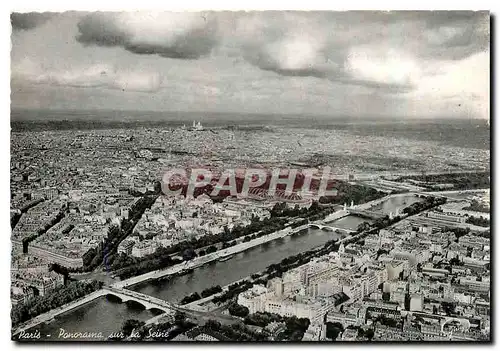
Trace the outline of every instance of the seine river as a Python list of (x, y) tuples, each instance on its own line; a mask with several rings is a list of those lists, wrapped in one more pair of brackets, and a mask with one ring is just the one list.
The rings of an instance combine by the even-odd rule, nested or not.
[(392, 197), (390, 199), (370, 208), (371, 211), (381, 212), (385, 215), (389, 215), (391, 212), (395, 212), (396, 208), (400, 208), (400, 212), (404, 208), (409, 206), (414, 203), (421, 201), (423, 200), (415, 196), (406, 196), (402, 195), (400, 196)]
[[(169, 280), (158, 282), (151, 282), (133, 287), (133, 289), (168, 301), (177, 302), (187, 295), (217, 285), (223, 286), (262, 270), (271, 264), (280, 262), (284, 258), (297, 254), (322, 245), (328, 241), (338, 237), (337, 233), (313, 229), (309, 230), (300, 235), (276, 240), (235, 255), (232, 259), (222, 262), (217, 262), (197, 268), (190, 274), (174, 277)], [(33, 328), (39, 330), (43, 339), (56, 340), (61, 328), (73, 332), (102, 332), (105, 337), (121, 328), (122, 323), (127, 319), (147, 320), (155, 315), (151, 312), (137, 306), (131, 306), (103, 297), (67, 313), (56, 317), (51, 323)]]
[[(224, 286), (264, 269), (271, 264), (280, 262), (284, 258), (303, 252), (322, 245), (328, 241), (338, 237), (337, 233), (315, 229), (309, 229), (300, 235), (292, 237), (287, 237), (264, 244), (235, 255), (232, 259), (222, 262), (214, 262), (198, 268), (189, 274), (173, 277), (168, 280), (157, 282), (150, 282), (132, 287), (134, 290), (172, 302), (178, 302), (185, 296), (195, 292), (201, 293), (204, 289), (217, 285)], [(49, 324), (45, 324), (32, 328), (40, 330), (42, 339), (57, 340), (60, 328), (70, 332), (102, 332), (104, 337), (119, 330), (126, 319), (146, 320), (154, 316), (152, 311), (145, 310), (139, 306), (129, 305), (103, 297), (74, 310), (59, 316)], [(401, 206), (405, 207), (419, 199), (414, 197), (395, 197), (372, 209), (388, 213)], [(348, 216), (330, 223), (338, 227), (355, 230), (359, 224), (368, 220), (353, 216)]]

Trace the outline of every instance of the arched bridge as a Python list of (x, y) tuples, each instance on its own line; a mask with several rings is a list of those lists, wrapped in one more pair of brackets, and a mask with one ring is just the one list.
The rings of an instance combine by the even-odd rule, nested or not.
[(355, 231), (349, 229), (334, 227), (332, 226), (319, 223), (311, 223), (310, 222), (309, 227), (317, 229), (324, 229), (330, 231), (335, 231), (335, 232), (339, 231), (342, 233), (354, 233)]
[(153, 308), (167, 312), (172, 312), (182, 309), (176, 305), (152, 296), (147, 295), (134, 291), (126, 289), (119, 289), (111, 287), (106, 287), (102, 289), (105, 290), (108, 295), (112, 295), (121, 299), (122, 302), (133, 301), (137, 302), (144, 306), (146, 310), (153, 309)]

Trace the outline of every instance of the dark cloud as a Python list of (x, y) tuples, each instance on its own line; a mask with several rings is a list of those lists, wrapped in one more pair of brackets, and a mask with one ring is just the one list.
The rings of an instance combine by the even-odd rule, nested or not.
[(34, 12), (28, 13), (17, 13), (15, 12), (10, 14), (11, 23), (13, 30), (30, 30), (35, 28), (43, 24), (55, 15), (52, 13), (38, 13)]
[(311, 64), (305, 67), (289, 68), (282, 68), (279, 62), (274, 60), (265, 54), (261, 53), (254, 55), (248, 55), (244, 58), (249, 62), (263, 70), (273, 72), (282, 76), (295, 77), (312, 77), (322, 79), (326, 79), (330, 81), (347, 85), (355, 85), (368, 88), (374, 88), (389, 94), (402, 93), (410, 91), (415, 87), (410, 83), (405, 81), (397, 82), (386, 82), (367, 79), (362, 79), (349, 74), (343, 64)]
[[(186, 13), (187, 18), (175, 18), (172, 22), (168, 22), (168, 17), (158, 19), (163, 22), (156, 23), (152, 26), (147, 22), (147, 18), (143, 18), (139, 21), (127, 21), (127, 18), (120, 18), (124, 14), (102, 13), (94, 13), (84, 17), (78, 24), (79, 34), (76, 39), (82, 44), (112, 47), (116, 46), (121, 47), (130, 52), (143, 55), (159, 55), (163, 57), (179, 59), (197, 59), (210, 53), (217, 42), (217, 22), (206, 15)], [(140, 31), (140, 38), (135, 34)]]
[(284, 76), (313, 77), (322, 78), (326, 78), (334, 72), (328, 72), (328, 69), (324, 67), (317, 67), (315, 62), (305, 62), (305, 64), (300, 64), (295, 67), (287, 67), (280, 61), (279, 57), (274, 56), (265, 50), (265, 47), (252, 46), (244, 47), (244, 53), (243, 55), (245, 60), (255, 66), (263, 70), (274, 72)]
[(88, 45), (94, 44), (100, 46), (122, 46), (126, 44), (127, 34), (125, 31), (120, 29), (110, 15), (102, 13), (95, 13), (85, 16), (77, 25), (80, 33), (76, 39), (81, 43)]
[[(121, 47), (132, 53), (142, 55), (155, 55), (178, 59), (197, 59), (211, 53), (214, 48), (228, 47), (233, 57), (242, 57), (249, 63), (263, 70), (274, 72), (283, 76), (313, 77), (350, 84), (380, 87), (390, 90), (411, 89), (412, 84), (407, 79), (411, 72), (402, 73), (402, 77), (384, 82), (381, 76), (373, 81), (365, 69), (356, 66), (355, 72), (361, 72), (361, 76), (353, 75), (345, 66), (351, 64), (349, 56), (351, 49), (365, 48), (370, 52), (372, 48), (379, 48), (392, 54), (375, 53), (385, 59), (404, 54), (414, 60), (459, 60), (489, 49), (489, 12), (455, 11), (378, 11), (319, 12), (267, 11), (259, 12), (177, 13), (148, 14), (140, 13), (114, 13), (98, 12), (87, 15), (78, 24), (79, 33), (76, 38), (81, 44), (108, 47)], [(374, 56), (379, 61), (382, 65), (384, 60)], [(368, 66), (372, 57), (367, 57)], [(394, 47), (398, 52), (392, 53)]]
[[(111, 97), (111, 102), (100, 100), (104, 104), (121, 106), (124, 102), (122, 93), (127, 91), (154, 92), (151, 96), (162, 96), (166, 102), (162, 107), (181, 109), (188, 105), (198, 109), (229, 105), (233, 109), (284, 111), (302, 110), (306, 107), (320, 111), (353, 111), (357, 113), (403, 113), (429, 115), (448, 110), (451, 104), (466, 106), (486, 117), (489, 113), (489, 14), (485, 12), (311, 12), (256, 12), (179, 13), (85, 13), (61, 14), (33, 31), (38, 35), (13, 34), (12, 80), (24, 86), (39, 86), (40, 96), (61, 87), (79, 87), (70, 91), (95, 91), (89, 103), (101, 96)], [(45, 14), (12, 14), (13, 30), (33, 28), (43, 23)], [(33, 59), (34, 64), (15, 68), (16, 63), (27, 58)], [(211, 58), (192, 62), (185, 62), (208, 54)], [(175, 62), (164, 60), (160, 56), (180, 59)], [(67, 35), (74, 36), (79, 42), (68, 40)], [(95, 49), (114, 46), (115, 50)], [(101, 62), (114, 67), (100, 67)], [(82, 47), (95, 46), (87, 51)]]
[[(350, 84), (373, 88), (389, 92), (407, 92), (414, 88), (413, 80), (418, 72), (420, 62), (428, 60), (461, 60), (477, 53), (487, 51), (489, 47), (489, 13), (484, 11), (480, 12), (464, 11), (351, 11), (349, 12), (289, 12), (243, 15), (240, 19), (239, 29), (243, 31), (243, 35), (235, 34), (244, 38), (241, 47), (245, 60), (258, 68), (285, 76), (305, 76), (331, 80), (344, 84)], [(357, 60), (351, 60), (351, 54), (353, 50), (362, 58)], [(382, 73), (376, 71), (379, 64)]]
[(408, 15), (414, 18), (424, 21), (428, 27), (433, 28), (437, 28), (442, 26), (451, 25), (461, 25), (469, 23), (473, 23), (478, 24), (489, 20), (489, 11), (407, 11)]
[(454, 60), (460, 60), (479, 52), (484, 52), (489, 50), (490, 42), (490, 17), (488, 12), (484, 11), (470, 12), (472, 11), (439, 11), (435, 13), (431, 12), (426, 16), (422, 15), (428, 31), (427, 42), (426, 40), (427, 47), (423, 52), (425, 57), (431, 57)]

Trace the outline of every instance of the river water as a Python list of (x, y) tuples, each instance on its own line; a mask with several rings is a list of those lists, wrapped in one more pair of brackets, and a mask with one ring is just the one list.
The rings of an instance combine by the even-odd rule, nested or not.
[[(224, 286), (264, 269), (271, 264), (280, 262), (284, 258), (318, 247), (333, 239), (338, 238), (338, 233), (314, 229), (308, 229), (307, 231), (297, 236), (283, 238), (250, 249), (235, 255), (232, 259), (222, 262), (215, 262), (195, 269), (192, 273), (158, 282), (149, 282), (131, 288), (135, 290), (173, 302), (178, 302), (185, 296), (216, 285)], [(155, 315), (150, 311), (146, 311), (140, 307), (118, 302), (106, 297), (102, 297), (67, 313), (56, 317), (51, 323), (37, 326), (31, 330), (40, 330), (43, 340), (57, 340), (61, 328), (67, 331), (76, 332), (102, 332), (105, 337), (121, 328), (122, 323), (127, 319), (147, 320)]]
[(123, 322), (128, 319), (135, 319), (144, 321), (154, 316), (153, 312), (142, 307), (132, 304), (122, 303), (113, 298), (101, 297), (90, 302), (78, 308), (61, 315), (57, 316), (55, 320), (48, 324), (43, 324), (31, 329), (30, 331), (39, 330), (41, 335), (41, 340), (74, 341), (75, 339), (65, 339), (57, 337), (63, 328), (65, 332), (75, 333), (92, 332), (96, 333), (100, 332), (104, 335), (102, 339), (91, 339), (79, 338), (75, 340), (82, 341), (99, 341), (106, 340), (110, 334), (120, 330)]
[(400, 196), (396, 196), (389, 199), (377, 205), (370, 208), (370, 211), (374, 211), (383, 213), (384, 215), (388, 215), (392, 212), (399, 208), (400, 211), (414, 203), (422, 201), (422, 199), (416, 196), (409, 195), (407, 196), (402, 195)]

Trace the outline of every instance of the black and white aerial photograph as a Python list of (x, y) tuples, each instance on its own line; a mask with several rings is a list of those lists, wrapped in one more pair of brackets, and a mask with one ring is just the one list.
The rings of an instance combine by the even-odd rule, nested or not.
[(8, 12), (10, 18), (10, 250), (10, 329), (12, 344), (29, 343), (137, 342), (188, 343), (226, 342), (239, 343), (491, 343), (492, 300), (490, 226), (490, 11), (214, 11), (124, 11)]

